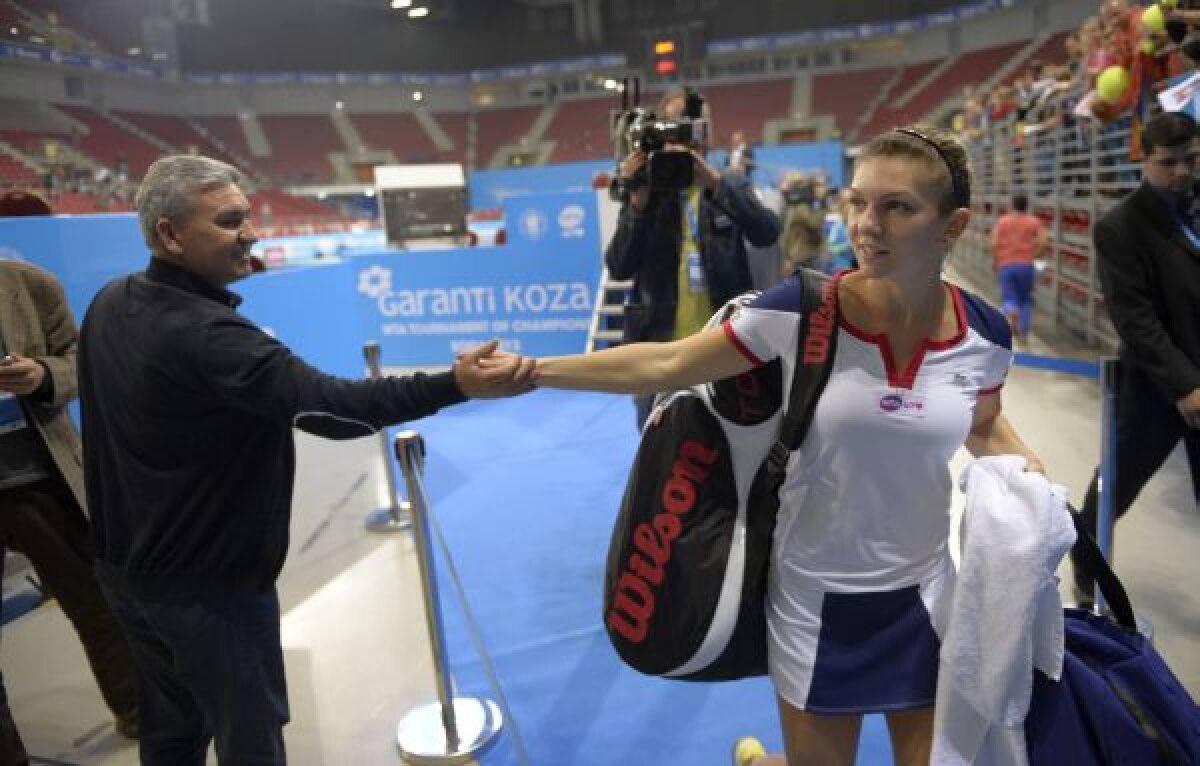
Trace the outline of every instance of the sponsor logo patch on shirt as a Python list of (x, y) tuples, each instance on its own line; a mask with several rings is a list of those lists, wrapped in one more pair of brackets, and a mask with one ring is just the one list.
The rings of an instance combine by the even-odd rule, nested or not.
[(878, 398), (878, 413), (893, 417), (924, 418), (926, 413), (926, 401), (924, 395), (917, 392), (905, 390), (884, 390)]

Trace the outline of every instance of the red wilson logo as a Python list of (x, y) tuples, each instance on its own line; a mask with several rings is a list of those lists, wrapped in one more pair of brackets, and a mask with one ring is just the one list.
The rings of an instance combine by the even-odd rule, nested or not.
[(830, 339), (834, 330), (836, 294), (836, 281), (831, 279), (825, 282), (822, 288), (821, 305), (809, 315), (809, 330), (804, 342), (803, 364), (808, 365), (820, 365), (826, 362), (830, 346)]
[(632, 539), (635, 550), (630, 554), (625, 568), (617, 582), (614, 597), (606, 619), (609, 629), (633, 643), (640, 643), (645, 639), (656, 608), (656, 592), (663, 581), (666, 567), (672, 557), (673, 543), (682, 531), (681, 517), (695, 508), (698, 487), (702, 487), (709, 475), (709, 470), (718, 456), (717, 450), (708, 448), (694, 440), (686, 440), (680, 446), (678, 455), (672, 466), (671, 478), (665, 483), (660, 497), (662, 510), (649, 522), (643, 522), (634, 529)]

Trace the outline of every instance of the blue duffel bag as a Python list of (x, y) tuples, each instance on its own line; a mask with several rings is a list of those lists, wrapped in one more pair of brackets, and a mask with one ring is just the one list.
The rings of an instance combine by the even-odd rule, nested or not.
[(1024, 726), (1031, 766), (1125, 766), (1183, 766), (1200, 764), (1200, 709), (1145, 636), (1137, 631), (1134, 612), (1124, 589), (1076, 517), (1078, 552), (1093, 561), (1099, 586), (1111, 611), (1111, 617), (1077, 609), (1065, 609), (1065, 658), (1061, 681), (1055, 682), (1036, 671), (1030, 709)]

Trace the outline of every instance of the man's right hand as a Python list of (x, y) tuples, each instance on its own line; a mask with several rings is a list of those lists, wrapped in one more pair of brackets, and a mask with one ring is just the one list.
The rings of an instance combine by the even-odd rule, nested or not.
[(499, 340), (492, 341), (458, 354), (452, 368), (457, 385), (464, 395), (470, 398), (497, 398), (526, 393), (533, 389), (534, 359), (497, 351)]
[(1193, 390), (1185, 396), (1177, 400), (1176, 405), (1184, 420), (1188, 427), (1194, 429), (1200, 429), (1200, 388)]

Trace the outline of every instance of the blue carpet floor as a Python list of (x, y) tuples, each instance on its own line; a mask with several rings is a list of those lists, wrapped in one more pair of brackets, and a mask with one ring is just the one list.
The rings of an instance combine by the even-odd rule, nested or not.
[[(628, 397), (541, 390), (520, 399), (469, 403), (415, 424), (427, 441), (426, 487), (437, 522), (442, 529), (530, 760), (536, 766), (651, 766), (727, 765), (731, 743), (741, 734), (759, 735), (773, 752), (782, 747), (772, 689), (766, 678), (719, 684), (684, 683), (643, 676), (623, 665), (608, 643), (601, 621), (601, 585), (610, 530), (636, 443), (633, 409)], [(439, 561), (439, 583), (451, 668), (459, 694), (495, 698), (443, 561)], [(864, 728), (859, 764), (891, 764), (883, 720), (870, 716)], [(516, 766), (522, 762), (509, 725), (496, 746), (481, 759), (484, 766)]]

